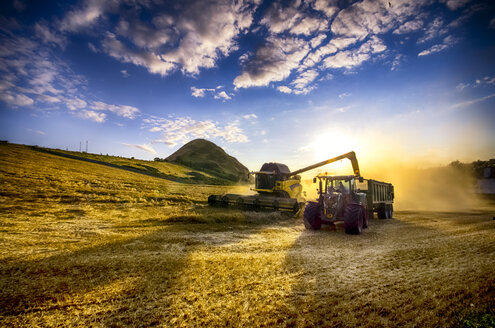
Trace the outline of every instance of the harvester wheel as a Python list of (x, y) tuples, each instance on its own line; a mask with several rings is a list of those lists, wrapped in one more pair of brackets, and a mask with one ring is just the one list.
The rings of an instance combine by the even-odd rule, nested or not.
[(273, 210), (278, 211), (279, 209), (279, 204), (278, 200), (274, 200), (272, 204), (273, 208)]
[(304, 224), (307, 230), (318, 230), (320, 229), (322, 224), (321, 217), (321, 210), (319, 204), (316, 202), (308, 202), (306, 205), (304, 212), (303, 219)]
[(353, 204), (350, 204), (345, 207), (344, 214), (344, 226), (346, 234), (354, 234), (358, 235), (361, 234), (363, 226), (363, 212), (361, 206)]
[(222, 199), (222, 204), (223, 206), (227, 206), (229, 202), (229, 200), (228, 196), (223, 196)]
[(243, 207), (244, 203), (244, 199), (240, 197), (236, 200), (236, 203), (237, 207)]
[(260, 210), (261, 209), (261, 205), (259, 199), (255, 199), (252, 206), (253, 206), (253, 210), (256, 211)]
[(211, 195), (208, 197), (208, 201), (209, 205), (214, 205), (216, 202), (216, 195)]
[(379, 220), (380, 219), (386, 219), (387, 217), (387, 205), (383, 204), (382, 203), (379, 207), (377, 212)]

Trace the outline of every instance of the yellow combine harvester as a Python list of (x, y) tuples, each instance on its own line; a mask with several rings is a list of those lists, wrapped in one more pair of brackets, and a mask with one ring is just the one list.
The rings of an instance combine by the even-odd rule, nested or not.
[(259, 172), (251, 172), (250, 174), (255, 176), (255, 187), (253, 190), (258, 193), (254, 195), (224, 194), (225, 195), (210, 195), (207, 202), (212, 205), (235, 206), (241, 208), (252, 209), (256, 210), (261, 209), (265, 209), (291, 211), (296, 214), (302, 206), (304, 206), (305, 201), (302, 197), (302, 186), (300, 182), (301, 178), (298, 174), (347, 158), (351, 161), (355, 175), (359, 176), (360, 172), (356, 156), (354, 152), (351, 152), (332, 158), (292, 172), (289, 169), (286, 164), (274, 163), (264, 163)]

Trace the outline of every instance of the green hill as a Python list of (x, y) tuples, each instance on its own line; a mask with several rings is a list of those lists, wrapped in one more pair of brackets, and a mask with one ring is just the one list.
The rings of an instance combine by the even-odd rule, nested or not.
[(229, 155), (221, 148), (212, 142), (202, 139), (196, 139), (184, 145), (173, 154), (166, 158), (167, 162), (179, 164), (198, 170), (235, 182), (247, 182), (249, 170), (235, 158)]
[(102, 155), (89, 153), (47, 148), (35, 146), (24, 146), (36, 151), (58, 156), (102, 165), (129, 171), (181, 183), (196, 184), (221, 185), (233, 185), (232, 181), (213, 175), (186, 167), (178, 164), (163, 162), (151, 161), (107, 155)]

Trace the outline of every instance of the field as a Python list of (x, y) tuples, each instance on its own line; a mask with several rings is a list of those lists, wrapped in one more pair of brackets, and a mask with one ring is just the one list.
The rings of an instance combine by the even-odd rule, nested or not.
[(192, 185), (40, 152), (24, 146), (0, 144), (0, 326), (144, 326), (275, 326), (396, 327), (495, 326), (495, 210), (487, 207), (464, 212), (425, 212), (397, 211), (391, 220), (374, 220), (361, 236), (345, 235), (341, 226), (316, 232), (306, 231), (300, 218), (271, 213), (242, 212), (207, 207), (206, 199), (209, 194), (230, 191), (245, 192), (244, 187)]

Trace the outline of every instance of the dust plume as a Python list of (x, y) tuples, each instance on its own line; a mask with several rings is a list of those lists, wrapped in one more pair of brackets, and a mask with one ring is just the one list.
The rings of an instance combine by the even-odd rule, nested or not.
[(389, 160), (385, 163), (370, 165), (364, 165), (364, 177), (392, 183), (395, 189), (395, 208), (401, 210), (451, 211), (461, 211), (475, 208), (479, 202), (474, 192), (474, 178), (469, 171), (459, 169), (449, 165), (435, 168), (418, 168), (403, 165), (392, 160)]

